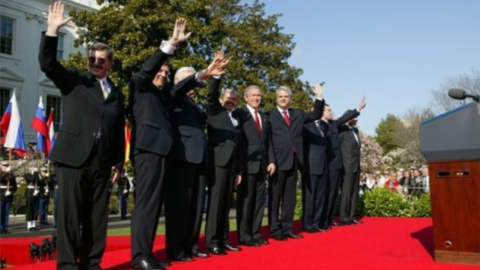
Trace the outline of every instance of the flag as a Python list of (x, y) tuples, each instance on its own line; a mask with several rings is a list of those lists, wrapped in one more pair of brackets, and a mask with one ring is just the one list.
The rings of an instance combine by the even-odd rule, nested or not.
[(125, 162), (126, 164), (129, 160), (130, 162), (130, 148), (131, 136), (130, 125), (128, 121), (129, 120), (125, 120)]
[(9, 103), (1, 119), (0, 124), (0, 130), (3, 135), (1, 138), (1, 143), (3, 144), (5, 143), (6, 135), (8, 131), (8, 128), (10, 123), (12, 106), (11, 103)]
[(50, 154), (55, 144), (55, 140), (54, 121), (54, 109), (52, 106), (47, 123), (48, 131), (48, 135), (50, 143), (49, 148), (49, 152)]
[(42, 97), (40, 97), (38, 107), (35, 115), (31, 125), (33, 129), (37, 131), (37, 150), (45, 153), (45, 157), (48, 157), (49, 150), (50, 146), (50, 142), (47, 125), (47, 121)]
[(18, 108), (16, 97), (14, 92), (5, 112), (1, 122), (1, 126), (2, 132), (5, 132), (6, 136), (4, 147), (7, 148), (16, 150), (16, 154), (22, 155), (26, 153), (27, 151), (24, 138), (23, 129)]

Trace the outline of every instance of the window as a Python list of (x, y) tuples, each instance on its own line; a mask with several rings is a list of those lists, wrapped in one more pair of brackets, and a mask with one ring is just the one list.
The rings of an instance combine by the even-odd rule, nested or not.
[(63, 114), (62, 107), (61, 99), (59, 96), (47, 95), (47, 105), (46, 110), (47, 120), (49, 116), (52, 108), (54, 109), (54, 128), (56, 132), (57, 132), (61, 123), (62, 115)]
[(2, 117), (5, 111), (8, 104), (11, 98), (12, 90), (12, 89), (1, 87), (0, 90), (0, 114), (2, 114)]
[(9, 18), (1, 16), (0, 31), (0, 53), (5, 54), (12, 55), (13, 49), (13, 20)]
[(64, 49), (64, 40), (65, 34), (59, 33), (58, 36), (57, 56), (57, 58), (58, 60), (63, 59)]

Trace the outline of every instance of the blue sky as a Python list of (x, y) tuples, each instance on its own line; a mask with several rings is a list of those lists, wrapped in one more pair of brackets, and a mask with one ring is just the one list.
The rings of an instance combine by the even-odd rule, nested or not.
[[(360, 128), (369, 135), (375, 135), (375, 128), (388, 112), (401, 116), (411, 108), (428, 106), (431, 98), (431, 91), (436, 89), (449, 78), (471, 73), (472, 69), (480, 70), (480, 0), (326, 0), (308, 1), (304, 0), (286, 1), (263, 0), (267, 14), (283, 13), (278, 23), (284, 27), (283, 33), (293, 34), (296, 47), (289, 62), (305, 71), (301, 79), (313, 83), (325, 81), (325, 98), (338, 116), (346, 110), (357, 106), (364, 94), (367, 99), (367, 106), (359, 120)], [(243, 1), (250, 4), (254, 1)]]

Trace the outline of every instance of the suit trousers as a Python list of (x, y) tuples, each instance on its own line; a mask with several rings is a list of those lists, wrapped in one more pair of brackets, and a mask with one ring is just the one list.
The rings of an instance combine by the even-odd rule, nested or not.
[(208, 186), (209, 196), (207, 221), (206, 230), (206, 247), (209, 248), (220, 247), (228, 243), (229, 225), (229, 216), (231, 197), (233, 192), (235, 175), (233, 171), (232, 160), (224, 167), (214, 166), (209, 170), (208, 179)]
[(327, 190), (328, 195), (327, 200), (327, 211), (326, 220), (324, 221), (325, 225), (329, 226), (333, 223), (334, 219), (335, 209), (337, 198), (339, 193), (343, 175), (341, 170), (335, 170), (335, 169), (329, 171), (328, 184)]
[(328, 174), (324, 172), (324, 173), (320, 175), (313, 174), (307, 175), (304, 178), (302, 182), (303, 200), (303, 230), (314, 230), (319, 229), (321, 225), (321, 221), (325, 219), (326, 215), (326, 204), (327, 206), (326, 190), (328, 178)]
[(50, 201), (50, 197), (46, 196), (42, 196), (44, 197), (40, 197), (39, 202), (39, 223), (42, 224), (48, 223), (48, 209)]
[(147, 152), (140, 152), (134, 155), (134, 162), (136, 185), (136, 191), (135, 206), (132, 214), (131, 223), (132, 264), (136, 264), (142, 260), (148, 258), (152, 252), (162, 205), (161, 204), (162, 189), (164, 185), (165, 172), (166, 168), (166, 157), (160, 155)]
[(293, 166), (290, 170), (284, 171), (279, 170), (270, 180), (269, 193), (269, 223), (271, 236), (282, 236), (292, 231), (295, 211), (297, 187), (298, 168), (295, 156), (295, 161), (293, 162)]
[(360, 169), (356, 172), (345, 172), (343, 178), (343, 182), (341, 194), (340, 214), (340, 218), (341, 222), (349, 222), (353, 221), (359, 197)]
[(81, 167), (72, 167), (62, 164), (57, 164), (58, 186), (58, 216), (57, 235), (58, 246), (57, 269), (76, 269), (98, 269), (105, 249), (106, 244), (108, 217), (110, 175), (110, 168), (101, 163), (102, 159), (97, 146), (95, 146), (85, 164)]
[(200, 228), (203, 211), (203, 205), (205, 194), (205, 173), (204, 164), (194, 164), (181, 161), (172, 160), (170, 168), (171, 170), (166, 185), (165, 195), (166, 218), (166, 248), (167, 256), (171, 258), (175, 258), (182, 254), (191, 255), (197, 248), (197, 243), (199, 239)]
[(261, 239), (261, 226), (264, 210), (266, 192), (265, 176), (261, 170), (255, 174), (247, 174), (242, 177), (242, 182), (238, 188), (237, 213), (237, 224), (239, 241), (244, 242)]
[(12, 203), (12, 201), (10, 200), (0, 200), (0, 231), (6, 231), (8, 230), (9, 220), (10, 210)]

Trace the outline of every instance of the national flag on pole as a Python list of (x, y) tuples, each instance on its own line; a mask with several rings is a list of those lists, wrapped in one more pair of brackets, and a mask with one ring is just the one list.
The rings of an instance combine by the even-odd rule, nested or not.
[(55, 140), (54, 121), (54, 109), (52, 106), (47, 123), (49, 140), (50, 142), (49, 152), (50, 154), (55, 144)]
[(130, 148), (131, 136), (130, 125), (128, 121), (129, 120), (125, 120), (125, 162), (126, 164), (129, 160), (130, 162)]
[(8, 128), (10, 123), (12, 106), (10, 101), (10, 103), (7, 106), (6, 110), (3, 115), (0, 122), (0, 130), (3, 135), (1, 137), (1, 143), (3, 144), (5, 143), (6, 135), (8, 131)]
[(50, 145), (50, 141), (48, 132), (47, 121), (42, 97), (40, 97), (39, 100), (39, 104), (36, 113), (32, 122), (32, 128), (37, 131), (37, 150), (45, 153), (45, 157), (48, 157)]
[(17, 154), (21, 155), (26, 154), (27, 150), (24, 139), (23, 129), (18, 108), (16, 97), (14, 92), (1, 121), (1, 129), (6, 135), (4, 147), (7, 148), (16, 150)]

